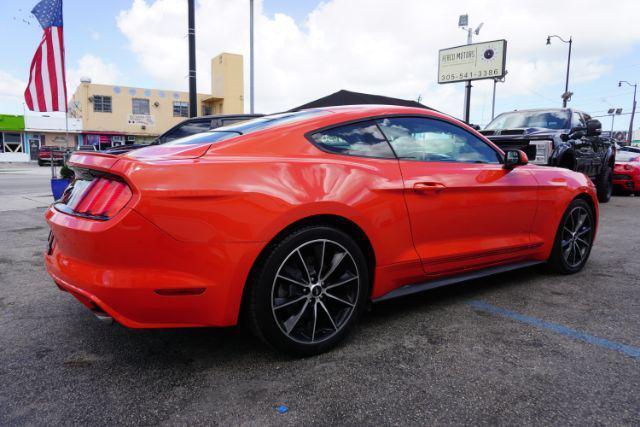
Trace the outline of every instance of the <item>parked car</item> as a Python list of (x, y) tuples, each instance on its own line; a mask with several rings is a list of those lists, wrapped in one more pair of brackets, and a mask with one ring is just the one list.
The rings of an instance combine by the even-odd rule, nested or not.
[(264, 116), (260, 114), (237, 114), (233, 115), (211, 115), (192, 118), (186, 120), (173, 127), (160, 136), (150, 144), (135, 144), (118, 146), (103, 151), (110, 154), (122, 154), (135, 149), (146, 147), (150, 145), (160, 145), (172, 141), (176, 139), (185, 137), (235, 123)]
[(640, 152), (636, 152), (624, 150), (617, 153), (613, 179), (613, 183), (616, 191), (621, 194), (633, 194), (640, 195)]
[(37, 161), (39, 166), (42, 166), (46, 164), (50, 164), (53, 157), (54, 164), (64, 164), (64, 151), (58, 147), (46, 146), (41, 146), (38, 151)]
[(346, 336), (371, 300), (381, 301), (461, 281), (542, 263), (563, 274), (580, 272), (589, 257), (598, 221), (598, 203), (594, 185), (583, 173), (528, 164), (526, 153), (514, 149), (504, 152), (473, 129), (445, 115), (425, 109), (379, 105), (313, 109), (266, 116), (117, 156), (100, 153), (75, 153), (69, 161), (77, 177), (64, 199), (45, 212), (52, 233), (44, 263), (53, 280), (100, 316), (134, 328), (156, 328), (236, 325), (241, 315), (260, 338), (277, 349), (296, 355), (310, 355), (330, 349)]
[(612, 140), (601, 136), (601, 123), (583, 112), (571, 109), (534, 109), (502, 113), (489, 123), (481, 133), (504, 150), (519, 149), (524, 151), (534, 164), (556, 166), (584, 173), (592, 179), (596, 185), (600, 203), (607, 203), (610, 199), (613, 187), (612, 179), (616, 150)]

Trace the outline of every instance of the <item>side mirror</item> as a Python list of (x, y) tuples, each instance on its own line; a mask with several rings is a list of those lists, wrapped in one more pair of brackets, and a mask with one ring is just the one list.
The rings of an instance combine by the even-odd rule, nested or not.
[(520, 150), (506, 150), (505, 152), (504, 167), (507, 169), (512, 169), (518, 166), (525, 165), (528, 163), (528, 159), (527, 154)]
[(598, 120), (592, 119), (587, 121), (587, 126), (586, 135), (589, 136), (596, 136), (600, 134), (602, 126), (600, 121)]

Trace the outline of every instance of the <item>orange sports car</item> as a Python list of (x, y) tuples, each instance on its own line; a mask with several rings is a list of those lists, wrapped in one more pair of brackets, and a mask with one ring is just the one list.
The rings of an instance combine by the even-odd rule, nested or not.
[(277, 349), (300, 356), (326, 351), (344, 338), (370, 301), (379, 301), (469, 279), (545, 262), (561, 273), (576, 273), (587, 263), (599, 219), (595, 188), (587, 176), (560, 168), (529, 165), (523, 151), (502, 151), (475, 130), (452, 118), (427, 109), (377, 105), (324, 108), (266, 116), (118, 156), (100, 153), (76, 152), (69, 161), (77, 176), (65, 195), (45, 213), (51, 232), (44, 262), (54, 281), (102, 318), (133, 328), (229, 326), (244, 318), (259, 337)]

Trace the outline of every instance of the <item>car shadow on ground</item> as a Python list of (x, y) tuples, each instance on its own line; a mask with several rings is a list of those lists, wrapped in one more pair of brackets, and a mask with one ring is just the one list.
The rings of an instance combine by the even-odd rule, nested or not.
[[(94, 321), (83, 307), (78, 307), (86, 315), (64, 319), (72, 329), (78, 329), (73, 333), (82, 335), (82, 340), (91, 342), (88, 346), (119, 363), (143, 367), (150, 365), (175, 368), (193, 366), (205, 366), (211, 364), (237, 363), (239, 359), (252, 359), (256, 361), (279, 362), (295, 360), (277, 352), (261, 342), (244, 325), (228, 328), (149, 329), (143, 330), (128, 329), (117, 324), (110, 326)], [(545, 274), (543, 269), (536, 267), (530, 268), (427, 291), (416, 295), (374, 304), (363, 317), (353, 332), (338, 349), (346, 350), (355, 335), (373, 333), (379, 328), (392, 329), (397, 326), (401, 331), (403, 319), (407, 316), (420, 315), (436, 307), (448, 306), (477, 297), (478, 293), (492, 292), (498, 289), (532, 285), (527, 281), (534, 275)], [(73, 359), (70, 364), (82, 364)]]

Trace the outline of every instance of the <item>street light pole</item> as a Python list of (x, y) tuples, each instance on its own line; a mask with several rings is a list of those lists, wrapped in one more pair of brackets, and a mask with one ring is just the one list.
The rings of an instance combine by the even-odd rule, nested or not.
[(619, 82), (618, 86), (621, 87), (622, 83), (624, 83), (634, 88), (633, 102), (628, 134), (628, 141), (630, 145), (632, 143), (633, 137), (632, 132), (633, 134), (633, 125), (636, 108), (636, 97), (637, 87), (638, 83), (632, 84), (630, 82), (626, 81), (619, 81)]
[(607, 114), (611, 116), (611, 127), (610, 138), (613, 139), (615, 116), (618, 115), (622, 114), (622, 108), (609, 108)]
[(565, 91), (562, 96), (563, 102), (563, 108), (567, 108), (567, 103), (573, 93), (569, 93), (569, 81), (570, 67), (572, 48), (572, 37), (570, 36), (569, 40), (565, 40), (559, 36), (555, 35), (551, 35), (547, 37), (546, 45), (551, 45), (551, 38), (557, 38), (563, 42), (569, 44), (567, 64), (565, 84)]
[[(470, 124), (470, 105), (471, 91), (472, 87), (471, 80), (467, 80), (465, 87), (465, 96), (464, 103), (465, 107), (463, 117), (465, 123)], [(467, 45), (472, 44), (472, 34), (473, 30), (470, 26), (467, 30)]]
[(492, 106), (492, 110), (491, 119), (493, 120), (495, 117), (495, 108), (496, 90), (496, 86), (498, 82), (505, 82), (505, 78), (508, 73), (505, 69), (505, 74), (506, 75), (501, 78), (494, 78), (493, 81), (493, 87)]
[(254, 0), (250, 0), (250, 113), (254, 115), (254, 101), (255, 103), (254, 96)]
[[(459, 19), (459, 25), (463, 30), (467, 32), (467, 45), (472, 45), (472, 37), (474, 32), (478, 36), (483, 24), (482, 22), (475, 30), (468, 24), (468, 15), (461, 15)], [(465, 87), (464, 107), (463, 116), (463, 121), (468, 124), (470, 123), (470, 112), (471, 90), (472, 87), (471, 80), (467, 80)]]
[(197, 100), (196, 77), (196, 62), (195, 39), (195, 9), (194, 0), (188, 0), (188, 44), (189, 50), (189, 72), (188, 76), (189, 80), (189, 117), (197, 117)]

